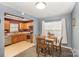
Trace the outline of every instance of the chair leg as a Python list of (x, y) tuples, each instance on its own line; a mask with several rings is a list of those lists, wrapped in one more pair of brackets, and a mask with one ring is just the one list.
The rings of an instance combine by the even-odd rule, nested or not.
[(37, 52), (39, 58), (39, 52), (40, 54), (39, 50)]
[(56, 47), (56, 52), (57, 50), (57, 45)]
[(61, 52), (59, 50), (59, 58), (61, 56)]
[(46, 52), (47, 52), (45, 47), (44, 51), (44, 55), (46, 58)]
[(38, 52), (38, 56), (39, 58), (39, 54)]
[(38, 50), (37, 52), (38, 48), (36, 46), (36, 53), (38, 53)]
[(61, 56), (62, 52), (61, 48), (60, 46), (59, 53), (59, 58)]
[[(53, 46), (53, 52), (55, 52), (54, 45)], [(52, 54), (55, 55), (55, 53)]]
[(54, 55), (54, 48), (52, 44), (51, 49), (51, 54), (53, 58)]
[(58, 46), (53, 46), (53, 48), (54, 54), (52, 55), (56, 56), (58, 52), (57, 47)]
[(36, 52), (38, 57), (39, 57), (39, 50), (37, 46), (36, 48)]
[(62, 51), (60, 47), (60, 55), (62, 55)]

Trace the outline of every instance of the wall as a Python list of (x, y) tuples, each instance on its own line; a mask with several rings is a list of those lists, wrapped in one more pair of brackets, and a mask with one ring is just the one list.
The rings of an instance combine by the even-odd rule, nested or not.
[(3, 57), (4, 55), (4, 25), (3, 27), (4, 19), (3, 21), (4, 17), (4, 12), (1, 6), (0, 7), (0, 57)]
[(72, 38), (73, 40), (72, 41), (73, 45), (72, 43), (73, 47), (74, 56), (78, 56), (79, 58), (79, 4), (78, 2), (75, 6), (75, 7), (72, 14), (72, 21), (74, 17), (76, 22), (75, 27), (72, 27), (72, 35), (73, 33)]
[(71, 14), (70, 14), (66, 16), (66, 24), (67, 22), (66, 27), (67, 35), (67, 39), (68, 45), (67, 46), (72, 48), (72, 33), (71, 20)]

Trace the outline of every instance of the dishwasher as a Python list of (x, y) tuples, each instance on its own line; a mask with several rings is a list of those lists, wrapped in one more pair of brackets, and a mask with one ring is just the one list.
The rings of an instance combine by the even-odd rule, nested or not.
[(5, 46), (12, 44), (11, 37), (12, 36), (5, 36)]

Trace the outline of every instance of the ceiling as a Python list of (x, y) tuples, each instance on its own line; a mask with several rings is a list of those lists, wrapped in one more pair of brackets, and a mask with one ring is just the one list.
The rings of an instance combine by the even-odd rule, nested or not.
[(38, 10), (35, 6), (35, 2), (2, 2), (4, 3), (0, 3), (1, 4), (2, 4), (15, 9), (17, 10), (25, 13), (36, 17), (49, 17), (56, 16), (69, 13), (72, 12), (73, 8), (74, 8), (75, 2), (46, 2), (47, 5), (45, 9), (41, 10)]

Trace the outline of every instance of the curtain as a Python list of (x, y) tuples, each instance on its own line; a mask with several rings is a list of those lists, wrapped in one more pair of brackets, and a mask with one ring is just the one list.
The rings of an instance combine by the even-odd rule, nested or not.
[(67, 37), (66, 26), (66, 19), (64, 18), (62, 18), (61, 22), (62, 20), (62, 27), (61, 34), (63, 37), (62, 42), (63, 44), (67, 44)]

